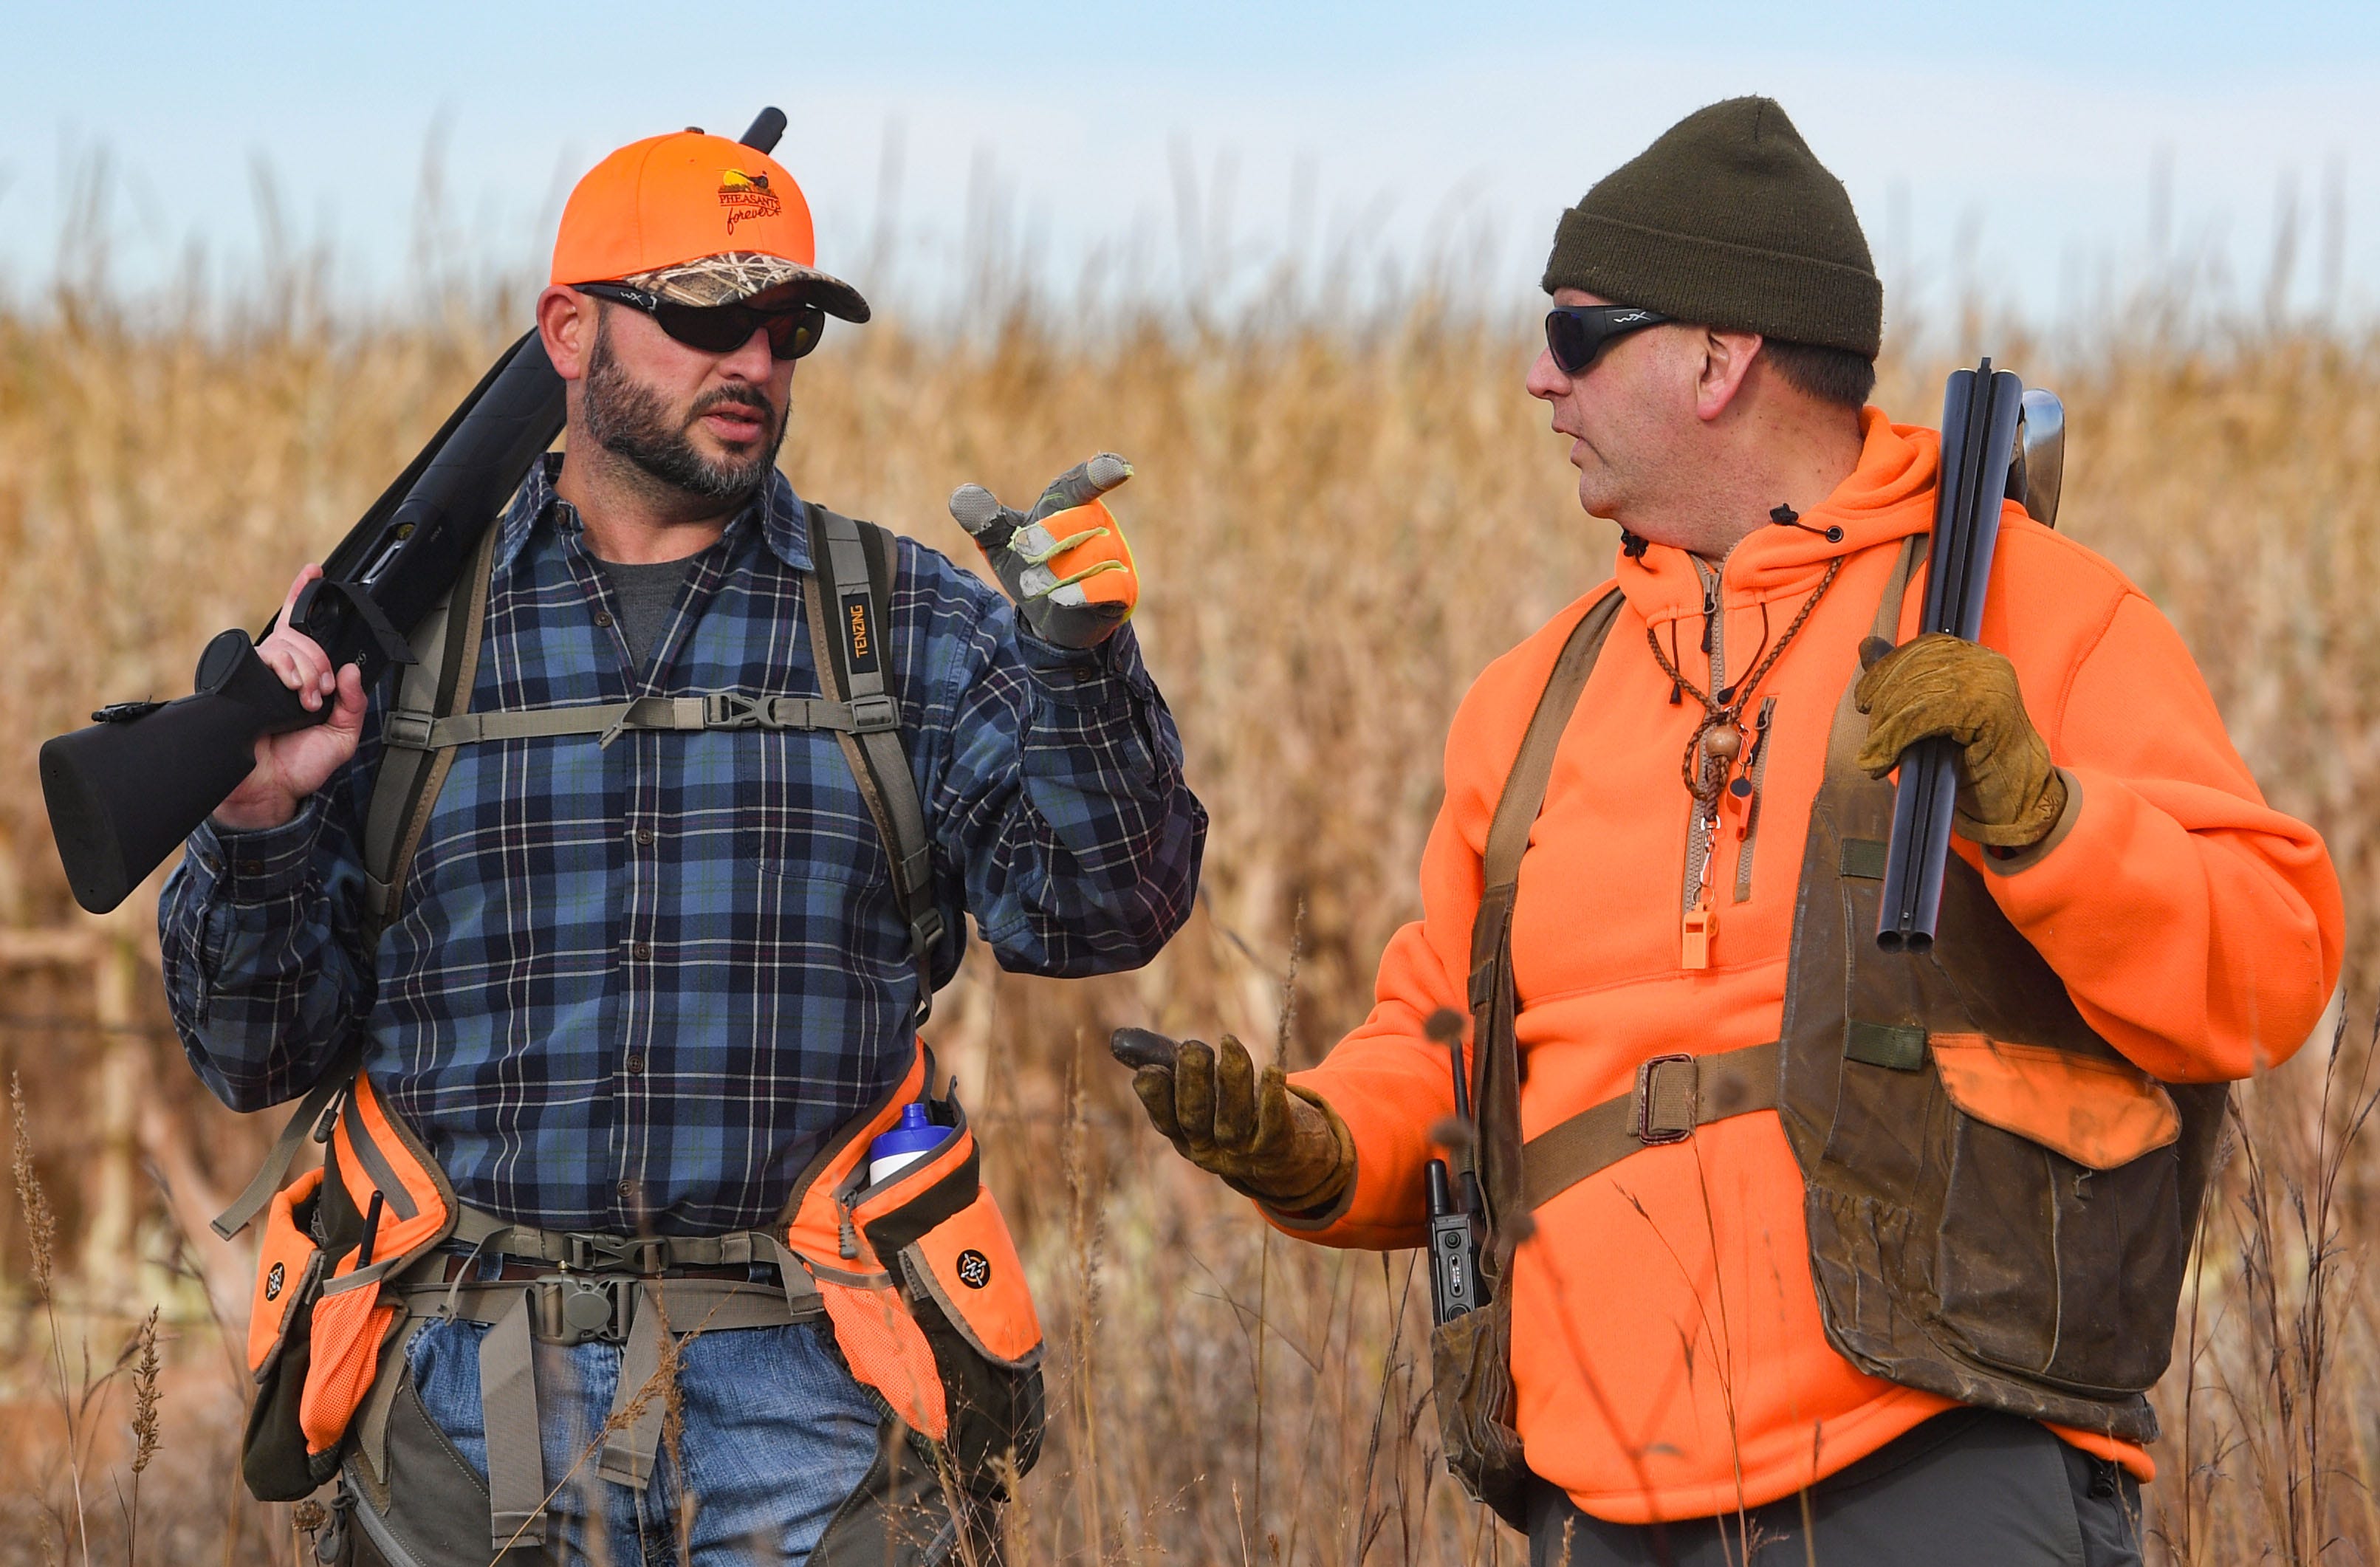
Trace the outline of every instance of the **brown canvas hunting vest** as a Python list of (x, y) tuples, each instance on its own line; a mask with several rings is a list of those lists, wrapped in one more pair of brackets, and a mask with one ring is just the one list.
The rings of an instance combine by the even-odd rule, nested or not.
[[(1804, 1179), (1810, 1269), (1828, 1342), (1866, 1373), (1959, 1401), (2145, 1442), (2157, 1431), (2146, 1393), (2168, 1366), (2182, 1276), (2226, 1103), (2226, 1086), (2157, 1084), (2092, 1031), (2054, 971), (2000, 911), (1977, 870), (1953, 855), (1946, 872), (1937, 941), (1925, 954), (1882, 953), (1874, 940), (1895, 789), (1852, 765), (1867, 727), (1847, 686), (1837, 710), (1803, 853), (1779, 1040), (1715, 1055), (1658, 1057), (1640, 1069), (1636, 1088), (1521, 1142), (1510, 929), (1519, 865), (1560, 736), (1621, 603), (1617, 590), (1587, 612), (1561, 653), (1518, 755), (1490, 830), (1473, 953), (1473, 1100), (1480, 1107), (1476, 1158), (1492, 1237), (1483, 1267), (1499, 1285), (1534, 1226), (1515, 1218), (1618, 1160), (1734, 1114), (1777, 1110)], [(1450, 1462), (1479, 1498), (1502, 1511), (1524, 1476), (1510, 1428), (1507, 1291), (1497, 1288), (1494, 1306), (1448, 1322), (1434, 1346)], [(1997, 1111), (1945, 1064), (1984, 1053), (2000, 1075), (2039, 1073), (2053, 1098), (2063, 1075), (2093, 1077), (2137, 1111), (2119, 1161), (2091, 1148), (2058, 1149), (1985, 1118)], [(1876, 634), (1890, 638), (1926, 537), (1904, 544), (1876, 617)]]

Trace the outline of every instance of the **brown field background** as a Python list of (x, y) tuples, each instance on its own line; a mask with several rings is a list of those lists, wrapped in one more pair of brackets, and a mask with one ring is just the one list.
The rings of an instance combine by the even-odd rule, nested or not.
[[(1139, 628), (1214, 819), (1198, 917), (1147, 972), (1076, 985), (1000, 977), (978, 952), (931, 1030), (992, 1134), (989, 1170), (1031, 1260), (1049, 1338), (1052, 1440), (1014, 1517), (1017, 1562), (1447, 1562), (1520, 1559), (1439, 1469), (1425, 1354), (1427, 1285), (1407, 1255), (1330, 1254), (1283, 1242), (1148, 1133), (1103, 1043), (1117, 1022), (1269, 1041), (1303, 1064), (1362, 1016), (1383, 941), (1416, 911), (1415, 864), (1437, 800), (1443, 726), (1471, 675), (1607, 571), (1614, 530), (1580, 516), (1560, 444), (1521, 390), (1530, 329), (1412, 298), (1356, 319), (1258, 309), (1232, 327), (1115, 316), (1088, 338), (1029, 297), (976, 334), (840, 326), (800, 371), (784, 465), (803, 492), (965, 553), (941, 499), (967, 479), (1015, 497), (1103, 446), (1137, 463), (1122, 507), (1148, 585)], [(203, 1095), (164, 1023), (149, 889), (110, 921), (86, 918), (67, 900), (40, 809), (33, 748), (103, 699), (179, 694), (208, 635), (264, 619), (294, 567), (334, 541), (527, 316), (522, 295), (375, 327), (310, 307), (305, 277), (243, 316), (68, 289), (0, 312), (0, 1063), (21, 1085), (18, 1199), (0, 1198), (0, 1561), (291, 1562), (289, 1512), (249, 1502), (234, 1479), (246, 1256), (206, 1234), (202, 1221), (248, 1174), (279, 1116), (234, 1117)], [(2349, 890), (2354, 976), (2369, 977), (2380, 849), (2380, 378), (2367, 337), (2268, 322), (2226, 327), (2151, 298), (2088, 344), (1938, 322), (1928, 340), (1979, 346), (2067, 397), (2071, 431), (2062, 527), (2131, 572), (2180, 626), (2270, 797), (2326, 832)], [(2380, 1324), (2363, 1282), (2380, 1159), (2351, 1139), (2368, 1041), (2354, 1025), (2238, 1096), (2242, 1111), (2185, 1306), (2148, 1519), (2155, 1554), (2187, 1562), (2368, 1561), (2380, 1547)], [(1933, 419), (1949, 358), (1888, 358), (1878, 399), (1900, 419)], [(137, 1326), (159, 1306), (158, 1425), (139, 1474)], [(22, 1197), (35, 1184), (56, 1221), (47, 1239)], [(2348, 1017), (2373, 1016), (2371, 986), (2356, 983)]]

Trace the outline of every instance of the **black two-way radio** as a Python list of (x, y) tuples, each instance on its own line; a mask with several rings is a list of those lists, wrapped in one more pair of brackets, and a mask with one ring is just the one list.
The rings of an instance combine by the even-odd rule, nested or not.
[(1448, 1048), (1451, 1063), (1455, 1116), (1462, 1146), (1459, 1179), (1441, 1158), (1427, 1160), (1425, 1172), (1433, 1316), (1439, 1325), (1489, 1303), (1489, 1288), (1479, 1269), (1486, 1210), (1476, 1170), (1478, 1141), (1473, 1118), (1463, 1043), (1463, 1020), (1453, 1010), (1441, 1008), (1432, 1014), (1424, 1026), (1428, 1037)]

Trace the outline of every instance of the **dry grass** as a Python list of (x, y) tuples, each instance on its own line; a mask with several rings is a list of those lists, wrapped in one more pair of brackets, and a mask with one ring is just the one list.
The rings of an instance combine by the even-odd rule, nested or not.
[[(1447, 716), (1473, 672), (1603, 574), (1613, 534), (1577, 515), (1566, 466), (1520, 388), (1524, 334), (1416, 305), (1367, 324), (1276, 319), (1232, 331), (1129, 321), (1086, 346), (1029, 305), (974, 343), (880, 324), (838, 336), (801, 370), (786, 465), (801, 489), (960, 552), (941, 501), (963, 479), (1016, 496), (1101, 446), (1138, 464), (1123, 506), (1149, 586), (1142, 633), (1215, 817), (1200, 915), (1146, 973), (1071, 986), (998, 977), (978, 956), (938, 1014), (937, 1038), (994, 1134), (990, 1170), (1033, 1263), (1050, 1343), (1051, 1444), (1015, 1515), (1018, 1561), (1486, 1561), (1495, 1536), (1439, 1470), (1420, 1340), (1427, 1290), (1408, 1257), (1323, 1253), (1281, 1242), (1144, 1132), (1101, 1043), (1111, 1022), (1271, 1037), (1303, 909), (1293, 1060), (1309, 1061), (1362, 1014), (1383, 941), (1411, 916)], [(0, 929), (73, 920), (40, 815), (32, 748), (100, 699), (179, 692), (207, 635), (265, 615), (293, 566), (332, 542), (485, 364), (511, 315), (460, 310), (431, 324), (364, 328), (290, 309), (224, 329), (82, 295), (0, 318), (0, 635), (12, 664), (0, 688)], [(2132, 573), (2180, 624), (2266, 790), (2329, 834), (2357, 919), (2356, 973), (2370, 974), (2380, 771), (2380, 374), (2362, 339), (2195, 331), (2071, 349), (2010, 344), (2004, 360), (2066, 393), (2072, 426), (2065, 526)], [(231, 1478), (238, 1379), (218, 1320), (246, 1309), (237, 1269), (187, 1218), (244, 1178), (268, 1131), (209, 1105), (159, 1032), (91, 1032), (92, 1001), (55, 969), (0, 970), (0, 1063), (21, 1073), (32, 1111), (25, 1156), (70, 1241), (103, 1207), (104, 1060), (142, 1087), (138, 1148), (175, 1190), (140, 1202), (132, 1237), (151, 1264), (102, 1286), (66, 1247), (53, 1334), (19, 1217), (0, 1217), (0, 1562), (131, 1556), (110, 1484), (128, 1488), (148, 1420), (139, 1560), (289, 1561), (287, 1513), (243, 1503)], [(2369, 1051), (2355, 1031), (2326, 1080), (2320, 1054), (2251, 1087), (2186, 1317), (2152, 1518), (2173, 1558), (2201, 1563), (2374, 1556), (2380, 1329), (2362, 1283), (2380, 1161), (2352, 1141)], [(1882, 400), (1902, 418), (1933, 417), (1942, 365), (1888, 362)], [(69, 1459), (56, 1395), (84, 1346), (101, 1361)], [(138, 1322), (162, 1298), (161, 1369), (140, 1376)], [(137, 1021), (163, 1022), (150, 975)], [(103, 1371), (129, 1342), (133, 1376)]]

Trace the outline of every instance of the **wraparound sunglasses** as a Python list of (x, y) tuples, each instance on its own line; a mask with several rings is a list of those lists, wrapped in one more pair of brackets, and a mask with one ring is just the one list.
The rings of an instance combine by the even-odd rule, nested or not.
[(1669, 322), (1673, 318), (1640, 308), (1609, 305), (1602, 306), (1558, 306), (1549, 311), (1544, 323), (1548, 352), (1565, 374), (1573, 377), (1583, 374), (1611, 342), (1630, 333)]
[(824, 310), (816, 304), (801, 304), (772, 310), (759, 310), (740, 303), (701, 308), (664, 299), (649, 291), (615, 282), (576, 284), (577, 291), (634, 308), (651, 316), (668, 337), (707, 353), (726, 354), (744, 346), (756, 330), (766, 330), (773, 358), (786, 361), (803, 357), (816, 346), (823, 331)]

